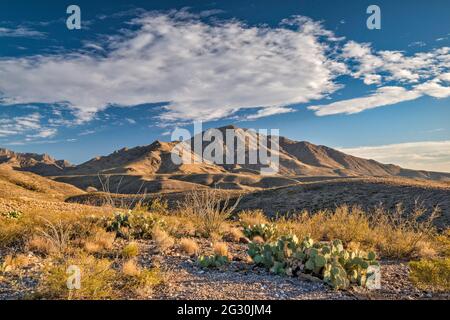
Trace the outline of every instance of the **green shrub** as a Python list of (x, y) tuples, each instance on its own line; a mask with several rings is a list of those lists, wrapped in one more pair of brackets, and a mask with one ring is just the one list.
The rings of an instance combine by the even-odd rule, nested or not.
[(450, 291), (450, 258), (445, 258), (443, 259), (430, 259), (418, 261), (414, 261), (409, 263), (410, 271), (410, 278), (413, 283), (419, 288), (423, 290), (438, 291), (443, 291), (447, 292)]

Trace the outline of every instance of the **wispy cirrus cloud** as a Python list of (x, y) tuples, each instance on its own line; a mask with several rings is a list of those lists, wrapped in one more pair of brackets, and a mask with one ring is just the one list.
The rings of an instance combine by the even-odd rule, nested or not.
[(37, 112), (33, 112), (33, 113), (26, 115), (0, 119), (0, 138), (13, 137), (17, 138), (21, 136), (27, 141), (31, 141), (40, 138), (50, 138), (55, 136), (58, 132), (57, 128), (53, 128), (48, 126), (48, 124), (42, 124), (43, 116)]
[(46, 36), (46, 33), (40, 31), (34, 30), (24, 26), (20, 26), (18, 27), (12, 28), (4, 27), (0, 27), (0, 37), (21, 37), (38, 38), (42, 38)]

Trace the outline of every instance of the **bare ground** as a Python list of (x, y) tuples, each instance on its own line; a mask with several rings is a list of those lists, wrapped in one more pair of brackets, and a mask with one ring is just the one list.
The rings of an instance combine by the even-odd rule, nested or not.
[[(158, 267), (163, 271), (164, 283), (156, 287), (150, 294), (141, 296), (129, 296), (128, 299), (169, 299), (206, 300), (210, 299), (227, 300), (249, 300), (253, 299), (268, 300), (281, 300), (288, 299), (292, 300), (315, 299), (340, 300), (355, 299), (450, 299), (450, 293), (439, 294), (418, 290), (409, 282), (407, 263), (399, 261), (381, 261), (382, 288), (378, 290), (355, 288), (345, 291), (335, 291), (316, 278), (305, 275), (300, 278), (296, 278), (274, 275), (246, 261), (246, 248), (245, 244), (228, 243), (229, 247), (234, 258), (230, 264), (220, 269), (202, 269), (196, 263), (194, 258), (182, 254), (176, 247), (163, 254), (158, 252), (152, 241), (138, 241), (141, 251), (138, 260), (141, 265), (147, 267)], [(31, 264), (17, 272), (5, 273), (0, 278), (0, 300), (23, 299), (34, 293), (42, 273), (43, 259), (29, 252)], [(198, 240), (204, 252), (212, 251), (211, 243), (206, 240)], [(4, 256), (6, 252), (0, 252), (0, 256)], [(119, 241), (118, 246), (125, 244)]]

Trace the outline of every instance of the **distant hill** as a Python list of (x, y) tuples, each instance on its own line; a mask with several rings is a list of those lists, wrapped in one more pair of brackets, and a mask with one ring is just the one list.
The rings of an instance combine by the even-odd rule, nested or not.
[(45, 176), (60, 175), (66, 170), (73, 167), (68, 161), (64, 160), (56, 160), (50, 156), (46, 154), (26, 153), (17, 153), (7, 149), (0, 148), (0, 164), (6, 164), (10, 166), (15, 169), (33, 172), (37, 174)]

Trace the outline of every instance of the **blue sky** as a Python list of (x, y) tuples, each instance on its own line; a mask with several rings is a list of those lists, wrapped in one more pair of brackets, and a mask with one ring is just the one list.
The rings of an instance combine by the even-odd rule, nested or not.
[[(169, 140), (174, 127), (188, 127), (193, 120), (203, 120), (205, 129), (233, 123), (242, 127), (280, 129), (281, 135), (341, 149), (352, 154), (412, 168), (450, 172), (450, 25), (448, 1), (282, 1), (222, 1), (28, 1), (1, 1), (0, 6), (0, 146), (19, 151), (46, 153), (78, 163), (120, 148), (148, 144), (156, 139)], [(66, 7), (75, 3), (81, 8), (82, 30), (68, 30), (66, 26)], [(381, 8), (381, 30), (368, 30), (366, 8), (373, 3)]]

